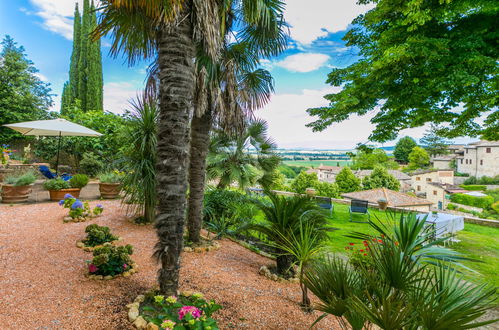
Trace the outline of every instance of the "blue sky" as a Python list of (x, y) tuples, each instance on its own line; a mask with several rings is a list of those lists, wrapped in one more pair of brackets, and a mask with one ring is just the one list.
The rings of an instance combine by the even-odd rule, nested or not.
[[(317, 133), (304, 126), (313, 119), (305, 112), (307, 108), (326, 105), (323, 95), (339, 90), (324, 83), (332, 67), (343, 67), (355, 61), (355, 51), (347, 48), (341, 39), (353, 18), (369, 9), (369, 7), (357, 5), (355, 0), (286, 0), (286, 19), (290, 26), (291, 40), (289, 49), (277, 58), (264, 61), (263, 66), (270, 70), (275, 80), (276, 93), (268, 105), (257, 112), (257, 116), (269, 121), (270, 133), (281, 148), (320, 148), (325, 149), (352, 148), (359, 142), (366, 142), (373, 127), (368, 120), (373, 116), (355, 117), (332, 126), (324, 132)], [(68, 78), (69, 62), (72, 46), (72, 19), (75, 1), (71, 0), (20, 0), (12, 1), (0, 0), (0, 37), (9, 34), (17, 42), (25, 47), (28, 56), (40, 71), (40, 78), (51, 84), (54, 95), (54, 110), (59, 110), (62, 86)], [(126, 109), (129, 101), (143, 86), (147, 63), (140, 63), (130, 68), (123, 58), (114, 59), (108, 56), (109, 40), (102, 39), (104, 86), (104, 105), (106, 110), (119, 113)], [(409, 135), (420, 138), (426, 128), (418, 128), (401, 132), (400, 136)]]

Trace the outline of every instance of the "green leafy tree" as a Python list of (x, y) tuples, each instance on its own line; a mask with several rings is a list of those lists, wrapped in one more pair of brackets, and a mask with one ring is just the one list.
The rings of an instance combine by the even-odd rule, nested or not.
[(320, 196), (324, 197), (339, 198), (340, 196), (340, 191), (338, 186), (336, 183), (322, 182), (318, 182), (314, 187), (317, 191), (317, 195)]
[(417, 145), (414, 139), (408, 136), (402, 138), (396, 143), (395, 148), (393, 154), (396, 160), (403, 163), (407, 163), (408, 161), (408, 157), (413, 148), (417, 146)]
[(355, 176), (349, 167), (343, 167), (336, 177), (335, 180), (340, 192), (343, 193), (359, 191), (361, 190), (361, 180)]
[(420, 147), (415, 147), (409, 155), (409, 161), (408, 168), (410, 169), (414, 169), (425, 168), (429, 166), (430, 162), (430, 157), (426, 151), (426, 150)]
[(291, 189), (295, 192), (301, 194), (305, 193), (306, 189), (309, 188), (316, 188), (319, 183), (319, 181), (316, 173), (308, 173), (304, 171), (302, 171), (293, 181), (291, 184)]
[(354, 169), (373, 169), (375, 166), (380, 165), (386, 168), (391, 169), (396, 169), (399, 165), (388, 156), (384, 150), (380, 149), (362, 149), (357, 152), (353, 158), (353, 163), (351, 167)]
[(400, 189), (400, 182), (384, 168), (378, 165), (371, 173), (370, 175), (365, 177), (362, 181), (363, 188), (366, 190), (380, 188), (385, 188), (397, 191)]
[[(498, 105), (497, 96), (499, 51), (496, 33), (499, 7), (495, 1), (483, 0), (464, 0), (458, 1), (422, 0), (360, 0), (362, 4), (374, 3), (376, 7), (365, 14), (358, 16), (353, 22), (353, 27), (344, 37), (347, 45), (359, 49), (359, 59), (348, 67), (335, 69), (329, 74), (327, 82), (334, 86), (343, 87), (339, 93), (325, 95), (330, 102), (329, 106), (307, 110), (309, 114), (319, 118), (308, 125), (318, 132), (334, 123), (343, 121), (354, 115), (365, 115), (378, 106), (380, 111), (370, 120), (376, 126), (369, 140), (382, 142), (395, 139), (402, 129), (421, 126), (427, 122), (448, 123), (449, 127), (445, 130), (447, 137), (483, 135), (487, 140), (499, 140), (499, 112), (494, 110)], [(485, 118), (482, 125), (475, 119)]]
[(36, 74), (38, 71), (30, 60), (26, 56), (24, 47), (18, 45), (8, 34), (1, 43), (2, 49), (0, 53), (0, 140), (3, 143), (15, 139), (25, 139), (25, 137), (11, 129), (1, 125), (12, 123), (44, 119), (49, 118), (48, 110), (52, 103), (52, 97), (49, 85), (41, 81)]
[(420, 143), (429, 154), (433, 156), (438, 155), (448, 154), (449, 152), (448, 147), (451, 142), (441, 135), (440, 132), (442, 130), (439, 126), (432, 124), (428, 130), (426, 131), (424, 136), (420, 139)]

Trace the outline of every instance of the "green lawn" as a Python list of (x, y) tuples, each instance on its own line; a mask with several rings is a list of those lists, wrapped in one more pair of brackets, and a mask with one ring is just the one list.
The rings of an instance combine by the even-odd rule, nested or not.
[(317, 167), (321, 165), (322, 164), (328, 166), (340, 166), (346, 166), (351, 164), (351, 161), (343, 160), (310, 160), (312, 161), (304, 160), (284, 160), (283, 163), (287, 165), (294, 166), (313, 167)]
[[(473, 224), (465, 223), (465, 229), (459, 232), (457, 237), (461, 242), (451, 245), (451, 248), (462, 253), (466, 256), (481, 261), (479, 262), (462, 262), (468, 267), (479, 273), (467, 273), (468, 279), (489, 283), (497, 287), (499, 287), (499, 254), (499, 228), (495, 228)], [(331, 240), (329, 245), (333, 251), (341, 254), (345, 252), (345, 247), (351, 242), (356, 243), (353, 239), (346, 237), (350, 232), (355, 231), (374, 234), (374, 230), (366, 223), (361, 223), (349, 222), (349, 218), (348, 205), (335, 204), (335, 211), (331, 220), (331, 225), (338, 229), (330, 233)], [(379, 219), (387, 221), (388, 218), (385, 212), (370, 209), (372, 220), (376, 215)], [(357, 220), (362, 220), (366, 217), (359, 216)]]

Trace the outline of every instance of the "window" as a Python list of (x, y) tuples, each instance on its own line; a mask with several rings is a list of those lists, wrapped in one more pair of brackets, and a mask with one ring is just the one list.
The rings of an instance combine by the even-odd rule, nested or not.
[(468, 164), (468, 159), (466, 159), (466, 164)]
[(472, 159), (470, 159), (469, 162), (469, 164), (472, 164)]
[(480, 165), (483, 165), (483, 160), (480, 160)]
[(433, 190), (433, 195), (437, 195), (437, 191), (435, 190)]
[(420, 181), (422, 179), (420, 177), (416, 177), (416, 181)]
[(417, 191), (421, 191), (421, 186), (418, 185), (417, 187)]
[(491, 153), (491, 148), (489, 147), (487, 148), (486, 149), (486, 153)]
[(468, 149), (466, 149), (466, 154), (468, 154)]
[(462, 160), (461, 158), (460, 163), (463, 164), (463, 159)]
[(426, 178), (426, 182), (432, 182), (432, 179), (430, 178)]

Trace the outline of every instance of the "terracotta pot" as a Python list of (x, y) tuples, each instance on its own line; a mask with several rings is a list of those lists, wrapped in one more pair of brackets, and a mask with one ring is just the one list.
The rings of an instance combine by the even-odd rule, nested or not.
[(99, 183), (99, 188), (101, 196), (104, 199), (114, 199), (118, 197), (121, 190), (121, 184), (119, 183)]
[(51, 201), (58, 201), (63, 200), (65, 195), (69, 193), (70, 194), (75, 198), (79, 198), (80, 193), (81, 189), (79, 188), (68, 188), (70, 189), (53, 190), (49, 190), (50, 198)]
[(388, 206), (388, 202), (386, 201), (378, 201), (379, 210), (386, 210)]
[(2, 185), (1, 197), (2, 195), (2, 203), (7, 203), (11, 204), (18, 203), (22, 203), (27, 201), (32, 190), (32, 185), (20, 186), (16, 186), (8, 184)]
[(305, 191), (307, 195), (311, 196), (315, 196), (317, 193), (317, 191), (313, 188), (306, 188), (306, 191)]

